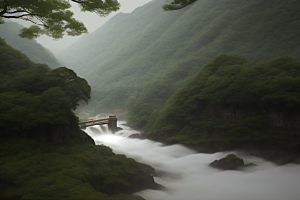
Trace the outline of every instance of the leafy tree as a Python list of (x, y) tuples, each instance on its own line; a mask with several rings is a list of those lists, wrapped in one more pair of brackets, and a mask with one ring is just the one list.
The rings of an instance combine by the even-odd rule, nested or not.
[[(73, 36), (77, 36), (88, 32), (84, 24), (73, 17), (74, 13), (68, 9), (71, 7), (69, 0), (46, 0), (42, 1), (38, 0), (0, 0), (0, 24), (5, 23), (3, 18), (9, 18), (20, 19), (31, 22), (34, 24), (28, 28), (23, 28), (19, 36), (23, 38), (34, 39), (44, 34), (57, 39), (62, 38), (64, 34)], [(79, 4), (81, 8), (81, 11), (86, 12), (86, 11), (95, 13), (102, 17), (107, 15), (113, 11), (116, 11), (121, 7), (117, 0), (71, 0), (71, 1)], [(174, 0), (174, 1), (163, 6), (164, 10), (176, 10), (187, 6), (198, 0)]]
[[(288, 56), (280, 56), (263, 63), (253, 63), (249, 62), (244, 58), (239, 56), (227, 54), (219, 54), (206, 64), (196, 77), (189, 81), (168, 100), (165, 107), (156, 113), (149, 121), (146, 127), (150, 129), (149, 134), (158, 134), (162, 137), (168, 139), (175, 139), (183, 143), (221, 142), (226, 143), (231, 141), (235, 142), (248, 141), (266, 141), (281, 144), (289, 144), (294, 138), (287, 136), (287, 133), (293, 134), (291, 130), (294, 130), (293, 125), (277, 126), (273, 125), (268, 118), (269, 113), (275, 112), (283, 114), (291, 118), (299, 113), (300, 97), (300, 91), (298, 86), (300, 79), (300, 62)], [(300, 145), (294, 141), (293, 145)]]
[(75, 110), (81, 100), (84, 100), (87, 104), (90, 98), (91, 87), (90, 87), (85, 79), (78, 77), (74, 71), (65, 67), (62, 67), (52, 70), (52, 73), (60, 80), (56, 80), (57, 85), (63, 89), (66, 95), (70, 98), (69, 101), (69, 107), (74, 110)]
[(32, 62), (23, 54), (7, 45), (1, 37), (0, 40), (0, 104), (0, 137), (5, 136), (18, 134), (21, 132), (32, 132), (33, 129), (40, 128), (45, 128), (53, 126), (66, 126), (77, 127), (77, 123), (78, 119), (74, 116), (73, 109), (74, 111), (81, 100), (87, 102), (90, 98), (90, 93), (91, 89), (86, 80), (78, 77), (74, 71), (64, 67), (58, 68), (51, 71), (47, 65), (43, 64), (37, 64)]
[[(0, 0), (0, 24), (5, 22), (1, 18), (11, 18), (20, 19), (31, 22), (36, 25), (33, 25), (28, 28), (22, 28), (20, 35), (21, 37), (30, 39), (39, 37), (40, 35), (45, 34), (51, 37), (56, 38), (62, 38), (65, 33), (72, 36), (77, 36), (87, 32), (86, 28), (82, 22), (78, 21), (72, 16), (75, 14), (68, 9), (71, 7), (69, 0), (46, 0), (42, 1), (38, 0)], [(100, 16), (107, 16), (111, 11), (116, 11), (120, 8), (120, 4), (115, 0), (108, 0), (104, 1), (100, 0), (70, 0), (79, 4), (83, 12), (87, 11), (96, 13)]]

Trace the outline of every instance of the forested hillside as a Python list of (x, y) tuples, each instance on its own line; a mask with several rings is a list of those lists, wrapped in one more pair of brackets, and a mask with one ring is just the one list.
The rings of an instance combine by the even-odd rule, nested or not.
[(84, 132), (78, 128), (78, 119), (73, 112), (81, 100), (88, 102), (90, 95), (90, 88), (85, 79), (79, 77), (70, 69), (62, 67), (51, 70), (46, 64), (34, 63), (24, 54), (13, 48), (0, 37), (0, 162), (0, 199), (66, 199), (115, 200), (120, 199), (141, 200), (142, 198), (136, 195), (132, 195), (129, 193), (148, 188), (156, 187), (152, 176), (140, 169), (140, 164), (122, 155), (115, 155), (110, 148), (102, 145), (95, 145), (93, 140)]
[(34, 63), (25, 55), (7, 44), (4, 39), (0, 38), (0, 98), (1, 102), (0, 111), (0, 138), (9, 138), (13, 136), (24, 136), (28, 138), (36, 138), (43, 142), (61, 142), (65, 139), (71, 137), (71, 134), (79, 133), (78, 120), (72, 111), (77, 107), (79, 101), (88, 101), (90, 98), (90, 91), (91, 89), (86, 80), (79, 77), (70, 69), (62, 67), (51, 70), (46, 64)]
[(87, 79), (92, 87), (92, 98), (89, 111), (91, 115), (117, 108), (127, 108), (129, 112), (129, 123), (143, 128), (149, 121), (151, 115), (155, 116), (164, 105), (167, 99), (185, 83), (196, 75), (203, 65), (220, 52), (240, 55), (252, 62), (264, 62), (279, 55), (289, 55), (300, 60), (300, 5), (298, 0), (287, 0), (283, 1), (265, 0), (200, 0), (182, 9), (174, 11), (165, 11), (160, 7), (166, 2), (163, 0), (155, 0), (128, 14), (118, 14), (102, 27), (93, 33), (84, 37), (64, 52), (60, 58), (80, 75)]
[[(248, 61), (243, 57), (227, 54), (219, 54), (207, 63), (199, 73), (172, 96), (167, 102), (166, 106), (151, 120), (154, 122), (149, 128), (148, 134), (154, 135), (158, 138), (165, 139), (172, 139), (178, 142), (198, 145), (202, 147), (211, 146), (207, 151), (225, 150), (221, 148), (244, 148), (250, 145), (261, 145), (257, 149), (263, 147), (263, 151), (274, 150), (269, 147), (265, 148), (269, 143), (277, 147), (276, 159), (280, 156), (287, 160), (291, 153), (299, 152), (300, 144), (300, 121), (299, 117), (300, 105), (300, 61), (287, 56), (281, 56), (270, 60), (264, 63), (253, 63)], [(285, 156), (278, 152), (285, 151)], [(218, 146), (218, 149), (214, 149), (213, 146)]]
[(55, 68), (63, 66), (59, 63), (59, 62), (55, 57), (52, 52), (47, 49), (35, 41), (34, 39), (30, 40), (19, 37), (18, 35), (23, 27), (23, 26), (17, 23), (13, 22), (6, 22), (5, 24), (1, 24), (0, 31), (0, 37), (4, 38), (8, 44), (9, 44), (16, 49), (20, 50), (20, 51), (28, 56), (33, 62), (40, 63), (45, 63), (51, 67), (51, 68)]

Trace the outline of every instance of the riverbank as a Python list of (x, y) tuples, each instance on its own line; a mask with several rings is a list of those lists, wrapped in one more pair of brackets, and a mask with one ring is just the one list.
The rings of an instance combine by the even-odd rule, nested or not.
[[(268, 200), (294, 200), (298, 199), (300, 192), (297, 187), (300, 183), (300, 165), (290, 164), (279, 166), (273, 163), (258, 157), (246, 155), (239, 151), (229, 151), (214, 153), (200, 153), (192, 149), (179, 144), (168, 145), (146, 139), (142, 140), (129, 138), (127, 137), (139, 132), (138, 130), (133, 130), (128, 127), (120, 125), (125, 122), (119, 122), (119, 126), (124, 129), (114, 134), (106, 133), (99, 127), (93, 127), (87, 128), (87, 132), (91, 134), (97, 144), (109, 146), (115, 154), (122, 154), (139, 162), (152, 166), (159, 173), (160, 177), (154, 177), (155, 182), (164, 186), (166, 190), (143, 190), (136, 193), (147, 200), (180, 200), (184, 199), (189, 200), (202, 200), (215, 199), (230, 200), (234, 199), (253, 200), (261, 199)], [(248, 167), (241, 171), (231, 170), (224, 171), (210, 167), (209, 164), (215, 160), (219, 160), (229, 154), (234, 154), (244, 159), (245, 164), (253, 163), (257, 166)]]

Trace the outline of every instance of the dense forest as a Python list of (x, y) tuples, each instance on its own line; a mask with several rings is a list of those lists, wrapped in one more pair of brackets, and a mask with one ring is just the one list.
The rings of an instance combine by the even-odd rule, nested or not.
[(25, 134), (27, 130), (31, 133), (33, 129), (41, 130), (43, 129), (47, 130), (51, 127), (56, 126), (63, 126), (68, 125), (75, 120), (75, 125), (78, 120), (74, 114), (73, 111), (81, 100), (87, 102), (90, 98), (90, 91), (91, 89), (86, 80), (79, 77), (71, 70), (64, 67), (58, 68), (52, 70), (45, 64), (37, 64), (30, 61), (28, 57), (10, 46), (1, 38), (0, 43), (1, 47), (0, 54), (1, 64), (0, 62), (1, 87), (0, 85), (1, 105), (0, 123), (1, 130), (0, 132), (2, 137), (21, 133)]
[[(186, 144), (207, 152), (212, 152), (235, 149), (241, 147), (253, 147), (267, 154), (271, 160), (281, 159), (284, 163), (294, 161), (293, 153), (300, 154), (300, 91), (299, 87), (300, 81), (300, 7), (299, 0), (222, 0), (177, 0), (169, 5), (165, 5), (165, 0), (154, 0), (129, 14), (119, 13), (97, 31), (83, 37), (60, 55), (61, 61), (72, 69), (62, 67), (48, 50), (39, 46), (36, 42), (18, 38), (19, 25), (11, 22), (1, 25), (0, 40), (0, 199), (57, 199), (142, 200), (142, 198), (131, 193), (145, 189), (159, 189), (152, 176), (143, 169), (143, 165), (123, 155), (117, 155), (108, 147), (101, 145), (95, 145), (93, 140), (78, 127), (79, 118), (75, 114), (76, 109), (81, 118), (117, 109), (128, 110), (128, 124), (146, 130), (148, 137)], [(90, 105), (83, 106), (91, 100)]]
[(299, 114), (300, 102), (300, 61), (287, 56), (282, 56), (275, 58), (263, 63), (256, 63), (250, 62), (243, 57), (227, 54), (219, 54), (207, 63), (199, 73), (172, 96), (160, 113), (155, 116), (151, 120), (153, 123), (148, 134), (157, 134), (157, 136), (166, 139), (173, 139), (182, 143), (197, 144), (211, 143), (216, 142), (221, 146), (230, 143), (256, 142), (273, 143), (284, 148), (299, 150), (300, 138)]
[(59, 62), (55, 57), (53, 53), (41, 45), (35, 40), (34, 39), (30, 40), (19, 37), (20, 29), (24, 28), (23, 26), (15, 22), (8, 21), (4, 24), (1, 24), (0, 35), (0, 37), (4, 38), (8, 44), (9, 43), (13, 48), (17, 49), (29, 57), (33, 62), (40, 63), (45, 63), (52, 68), (56, 68), (62, 66)]
[(139, 169), (139, 164), (123, 155), (115, 155), (110, 148), (105, 146), (83, 143), (77, 140), (69, 140), (60, 145), (52, 143), (42, 144), (39, 142), (22, 138), (13, 138), (0, 143), (1, 156), (0, 163), (0, 199), (63, 199), (117, 200), (125, 199), (132, 200), (140, 200), (144, 199), (136, 195), (130, 195), (129, 193), (148, 188), (152, 188), (150, 183), (153, 177)]
[(79, 129), (78, 120), (74, 112), (80, 101), (88, 101), (90, 97), (90, 87), (85, 79), (78, 77), (74, 71), (65, 67), (56, 68), (51, 70), (46, 64), (40, 64), (30, 61), (26, 55), (13, 48), (0, 37), (0, 153), (0, 199), (101, 199), (105, 200), (128, 199), (136, 200), (141, 198), (129, 193), (154, 186), (153, 177), (140, 169), (140, 164), (122, 155), (115, 155), (110, 148), (103, 146), (96, 146), (91, 138), (84, 132)]
[(264, 62), (281, 55), (288, 55), (300, 60), (300, 42), (299, 27), (300, 21), (299, 2), (295, 0), (276, 1), (272, 0), (257, 0), (253, 1), (245, 0), (199, 0), (179, 10), (165, 12), (161, 7), (167, 2), (163, 0), (154, 0), (128, 14), (119, 13), (97, 31), (85, 36), (61, 54), (59, 58), (69, 67), (73, 69), (81, 76), (87, 79), (92, 88), (92, 98), (89, 106), (78, 110), (81, 116), (85, 117), (84, 112), (94, 116), (100, 112), (109, 112), (114, 109), (127, 109), (129, 114), (129, 123), (140, 128), (145, 127), (149, 121), (151, 115), (157, 113), (171, 96), (189, 80), (193, 78), (206, 63), (220, 52), (233, 54), (242, 56), (252, 62)]

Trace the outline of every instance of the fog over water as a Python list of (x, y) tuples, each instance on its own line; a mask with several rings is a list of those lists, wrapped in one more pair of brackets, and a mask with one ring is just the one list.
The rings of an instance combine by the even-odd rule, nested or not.
[[(290, 164), (282, 166), (278, 166), (261, 158), (244, 155), (240, 152), (222, 152), (213, 154), (208, 154), (198, 153), (181, 145), (164, 146), (163, 144), (147, 140), (131, 139), (126, 137), (139, 132), (122, 125), (127, 122), (118, 121), (118, 126), (124, 129), (119, 131), (114, 135), (106, 131), (107, 128), (102, 129), (98, 126), (89, 127), (85, 130), (94, 139), (97, 144), (103, 144), (112, 148), (115, 153), (123, 154), (138, 161), (152, 166), (158, 171), (169, 172), (161, 178), (154, 178), (156, 182), (166, 187), (167, 191), (147, 190), (136, 193), (148, 200), (299, 200), (300, 196), (300, 165)], [(208, 166), (212, 161), (222, 158), (231, 153), (233, 153), (243, 158), (245, 163), (254, 163), (258, 166), (249, 168), (244, 171), (235, 171), (231, 170), (225, 171), (214, 169)]]

